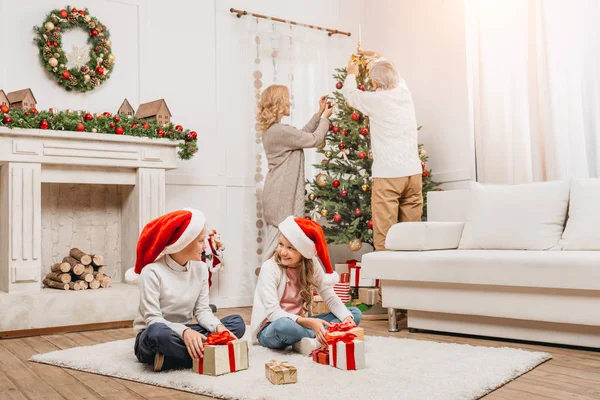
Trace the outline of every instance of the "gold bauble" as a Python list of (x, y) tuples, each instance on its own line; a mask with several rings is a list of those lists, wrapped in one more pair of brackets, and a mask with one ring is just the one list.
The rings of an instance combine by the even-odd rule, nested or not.
[(55, 26), (52, 22), (48, 22), (44, 24), (44, 26), (46, 30), (46, 31), (50, 31), (54, 30)]
[(74, 111), (71, 109), (65, 109), (65, 113), (68, 114), (70, 114)]
[(55, 58), (53, 57), (48, 60), (48, 64), (52, 67), (56, 67), (58, 64), (58, 60)]
[[(115, 60), (115, 58), (114, 54), (110, 53), (107, 57), (107, 58), (112, 64)], [(110, 45), (108, 42), (110, 42), (110, 40), (107, 40), (107, 45), (111, 46)]]
[(362, 247), (362, 243), (360, 239), (356, 238), (354, 239), (352, 239), (348, 244), (349, 249), (354, 252), (359, 251)]
[(308, 197), (309, 199), (309, 200), (313, 201), (317, 198), (316, 197), (314, 193), (310, 193)]
[(320, 212), (321, 216), (326, 217), (330, 214), (329, 213), (327, 209), (322, 209)]
[(316, 182), (319, 187), (324, 187), (327, 185), (328, 181), (328, 176), (324, 174), (320, 173), (321, 174), (318, 174), (316, 178)]
[(327, 158), (331, 158), (333, 153), (331, 153), (333, 152), (329, 150), (325, 152), (325, 157)]
[(370, 188), (368, 184), (363, 184), (361, 187), (362, 191), (365, 192), (369, 191), (369, 187)]

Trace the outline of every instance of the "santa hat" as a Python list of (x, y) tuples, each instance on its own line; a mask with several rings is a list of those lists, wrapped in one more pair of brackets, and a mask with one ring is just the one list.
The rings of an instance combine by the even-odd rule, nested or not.
[(328, 248), (322, 227), (317, 222), (304, 218), (296, 218), (289, 216), (284, 221), (279, 224), (279, 230), (287, 239), (305, 258), (311, 259), (317, 255), (326, 271), (325, 283), (333, 285), (339, 281), (339, 276), (332, 268), (329, 256)]
[(195, 239), (196, 239), (204, 228), (206, 223), (206, 219), (203, 213), (197, 210), (187, 208), (185, 209), (171, 212), (157, 218), (149, 222), (143, 229), (138, 240), (136, 253), (137, 255), (134, 272), (139, 274), (145, 266), (155, 261), (160, 254), (172, 254), (181, 251)]

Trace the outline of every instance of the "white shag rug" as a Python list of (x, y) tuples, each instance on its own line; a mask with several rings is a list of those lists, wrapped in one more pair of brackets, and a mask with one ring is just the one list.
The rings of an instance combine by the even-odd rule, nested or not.
[[(227, 399), (248, 400), (285, 399), (289, 400), (315, 398), (330, 400), (362, 398), (372, 400), (402, 399), (406, 400), (439, 399), (450, 400), (477, 399), (525, 373), (551, 358), (550, 354), (509, 348), (494, 348), (406, 339), (366, 336), (366, 369), (355, 371), (345, 371), (315, 363), (311, 358), (289, 352), (278, 352), (258, 346), (250, 346), (250, 369), (217, 377), (200, 375), (188, 370), (176, 370), (157, 373), (152, 371), (150, 366), (139, 363), (133, 353), (134, 339), (129, 339), (35, 355), (29, 360), (38, 362), (175, 389)], [(265, 363), (272, 359), (289, 362), (298, 368), (298, 384), (272, 385), (265, 377)]]

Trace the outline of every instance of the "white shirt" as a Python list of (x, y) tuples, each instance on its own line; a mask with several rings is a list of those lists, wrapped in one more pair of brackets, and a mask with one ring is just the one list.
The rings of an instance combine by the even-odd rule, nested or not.
[(183, 267), (169, 256), (165, 255), (143, 268), (139, 277), (140, 301), (138, 316), (134, 322), (134, 332), (138, 332), (157, 322), (164, 323), (181, 337), (186, 328), (185, 324), (190, 324), (193, 316), (199, 324), (210, 332), (214, 332), (220, 323), (219, 319), (215, 317), (209, 306), (208, 268), (205, 263), (190, 261)]
[(349, 74), (344, 82), (342, 92), (348, 104), (369, 117), (370, 125), (370, 138), (373, 155), (372, 178), (394, 178), (411, 176), (422, 173), (421, 161), (418, 154), (417, 122), (411, 94), (404, 80), (399, 79), (398, 87), (388, 90), (379, 89), (374, 92), (361, 91), (357, 87), (355, 75)]
[[(287, 282), (287, 274), (271, 258), (264, 262), (261, 268), (254, 296), (251, 324), (252, 339), (256, 342), (258, 331), (266, 317), (271, 323), (280, 318), (289, 318), (296, 321), (300, 316), (284, 311), (279, 304), (284, 292)], [(333, 287), (324, 281), (325, 273), (321, 265), (315, 258), (314, 262), (315, 268), (313, 281), (317, 289), (318, 294), (322, 297), (324, 302), (329, 310), (341, 321), (352, 314), (335, 293)]]

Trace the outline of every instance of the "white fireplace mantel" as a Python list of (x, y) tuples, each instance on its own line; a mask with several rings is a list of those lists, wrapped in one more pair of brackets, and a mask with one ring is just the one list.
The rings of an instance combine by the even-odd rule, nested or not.
[(30, 294), (39, 293), (41, 289), (41, 236), (41, 183), (113, 184), (130, 186), (122, 202), (121, 253), (124, 270), (134, 265), (137, 238), (145, 223), (165, 212), (165, 171), (176, 168), (178, 142), (167, 139), (155, 139), (107, 134), (41, 130), (11, 129), (0, 126), (0, 293), (17, 294)]

